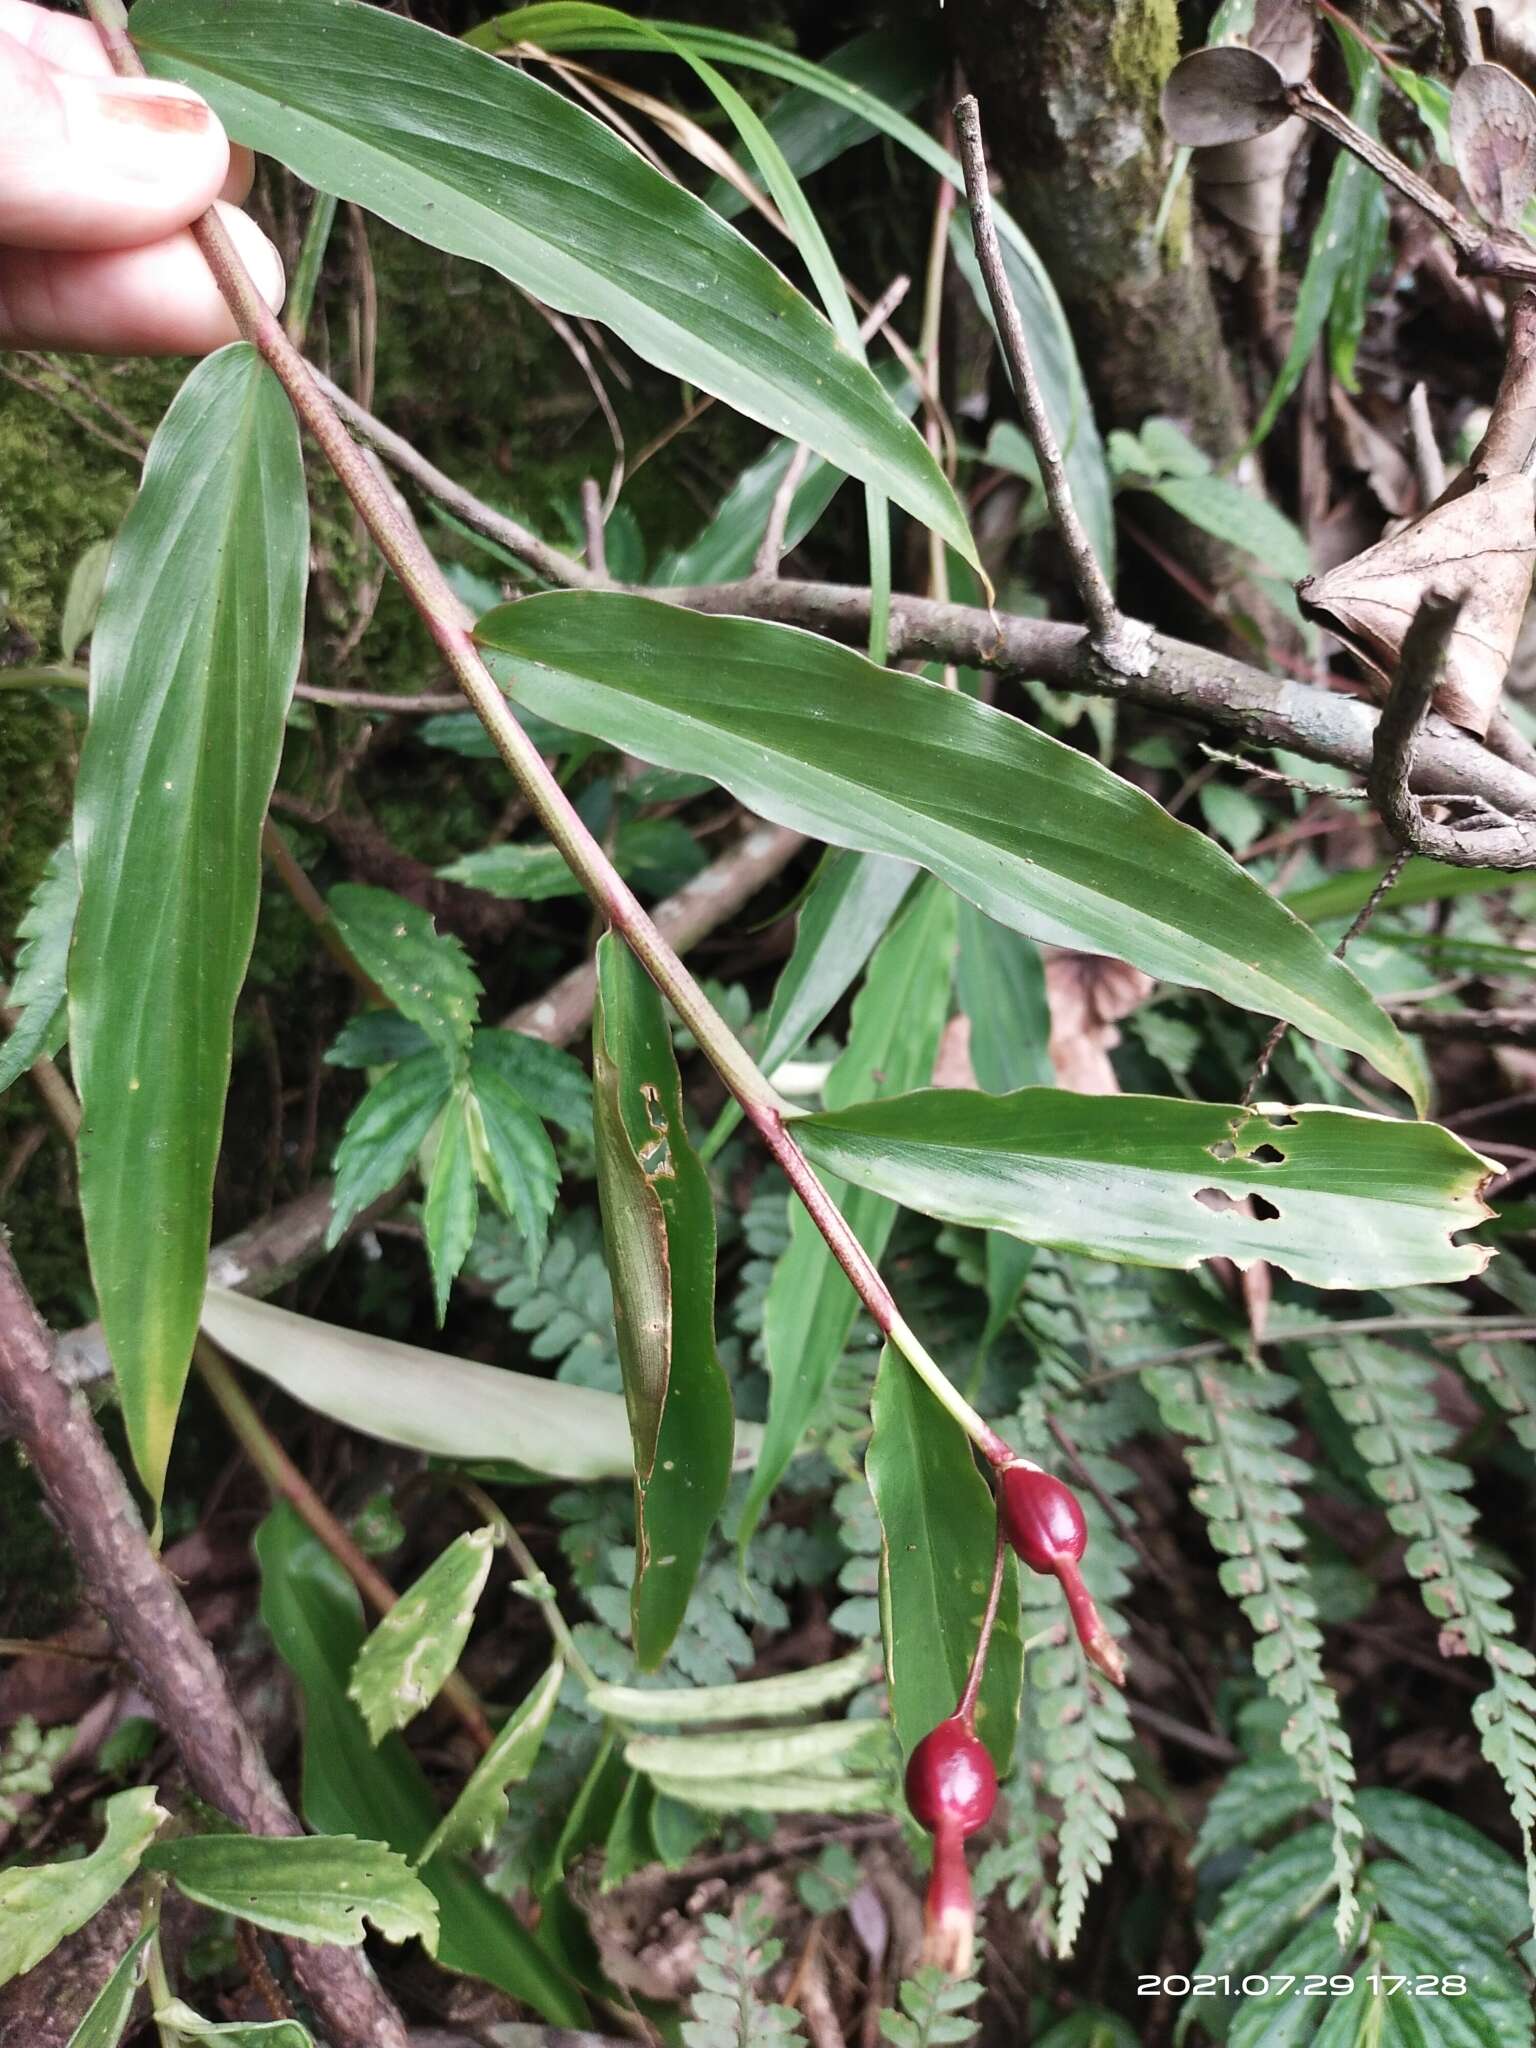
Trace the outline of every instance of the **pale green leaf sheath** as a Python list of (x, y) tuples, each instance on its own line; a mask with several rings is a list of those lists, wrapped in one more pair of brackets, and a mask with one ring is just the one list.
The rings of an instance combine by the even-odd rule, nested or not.
[(354, 1664), (347, 1692), (360, 1709), (374, 1743), (390, 1730), (403, 1727), (432, 1702), (457, 1664), (489, 1572), (495, 1532), (487, 1526), (459, 1536), (400, 1598), (366, 1641)]
[(611, 933), (598, 946), (598, 1001), (594, 1016), (594, 1094), (600, 1202), (614, 1292), (615, 1324), (633, 1444), (638, 1548), (631, 1606), (635, 1651), (643, 1669), (657, 1665), (677, 1632), (729, 1480), (734, 1435), (730, 1391), (714, 1347), (715, 1222), (709, 1181), (686, 1130), (680, 1081), (661, 998), (628, 948)]
[(70, 1032), (84, 1115), (79, 1144), (80, 1194), (91, 1267), (135, 1463), (158, 1501), (202, 1299), (215, 1171), (230, 1067), (233, 1011), (252, 948), (260, 883), (260, 837), (298, 664), (308, 557), (307, 507), (297, 431), (285, 394), (251, 347), (237, 343), (195, 368), (154, 436), (140, 493), (117, 540), (92, 644), (90, 716), (77, 783), (74, 835), (81, 895), (69, 968)]
[(0, 1985), (34, 1968), (63, 1939), (85, 1924), (135, 1872), (156, 1832), (168, 1816), (157, 1803), (154, 1787), (140, 1787), (116, 1795), (105, 1806), (105, 1838), (88, 1857), (35, 1867), (14, 1867), (0, 1873)]
[(1009, 715), (913, 677), (892, 673), (817, 635), (768, 622), (697, 615), (656, 601), (603, 592), (560, 592), (494, 610), (477, 627), (488, 660), (520, 704), (668, 768), (711, 776), (759, 814), (832, 843), (917, 861), (996, 920), (1045, 942), (1122, 957), (1160, 979), (1208, 989), (1236, 1004), (1286, 1019), (1320, 1039), (1360, 1052), (1412, 1093), (1419, 1078), (1396, 1028), (1343, 963), (1210, 840), (1174, 820), (1132, 784)]
[(233, 138), (280, 160), (316, 187), (357, 203), (439, 249), (489, 265), (549, 306), (606, 324), (643, 358), (715, 395), (888, 495), (973, 562), (974, 548), (964, 514), (931, 453), (864, 363), (752, 245), (683, 187), (663, 177), (603, 124), (540, 82), (472, 48), (356, 0), (152, 0), (133, 9), (132, 33), (149, 70), (194, 85), (213, 105)]

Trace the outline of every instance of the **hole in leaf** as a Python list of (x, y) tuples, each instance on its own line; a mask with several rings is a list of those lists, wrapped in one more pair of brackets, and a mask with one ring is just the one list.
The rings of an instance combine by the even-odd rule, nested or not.
[(1277, 1219), (1280, 1212), (1274, 1205), (1258, 1195), (1249, 1195), (1235, 1199), (1217, 1187), (1208, 1187), (1196, 1191), (1193, 1198), (1204, 1208), (1216, 1214), (1238, 1214), (1253, 1220), (1267, 1221)]
[(1286, 1113), (1275, 1113), (1267, 1119), (1272, 1130), (1295, 1127), (1299, 1120), (1293, 1115)]
[(1236, 1155), (1236, 1146), (1230, 1138), (1219, 1141), (1208, 1148), (1210, 1156), (1222, 1162), (1231, 1161)]
[(1273, 1165), (1284, 1163), (1286, 1156), (1284, 1152), (1269, 1144), (1261, 1144), (1248, 1155), (1251, 1163)]

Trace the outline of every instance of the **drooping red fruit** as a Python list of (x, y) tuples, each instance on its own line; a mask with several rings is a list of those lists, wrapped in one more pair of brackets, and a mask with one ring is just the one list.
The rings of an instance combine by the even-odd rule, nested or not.
[(998, 1473), (998, 1508), (1005, 1536), (1024, 1563), (1035, 1572), (1057, 1576), (1066, 1597), (1075, 1628), (1086, 1655), (1116, 1686), (1124, 1683), (1126, 1666), (1118, 1644), (1105, 1626), (1082, 1579), (1079, 1564), (1087, 1545), (1087, 1529), (1081, 1506), (1070, 1489), (1057, 1478), (1023, 1459), (1004, 1465)]
[(939, 1723), (915, 1748), (907, 1766), (905, 1786), (909, 1808), (920, 1824), (931, 1832), (955, 1830), (961, 1840), (976, 1832), (991, 1818), (997, 1799), (997, 1774), (988, 1749), (958, 1715)]
[(963, 1842), (989, 1821), (997, 1800), (997, 1778), (992, 1758), (966, 1719), (957, 1713), (936, 1726), (913, 1751), (906, 1773), (906, 1796), (915, 1819), (934, 1836), (933, 1864), (925, 1904), (924, 1962), (936, 1965), (956, 1979), (969, 1975), (975, 1956), (975, 1911)]

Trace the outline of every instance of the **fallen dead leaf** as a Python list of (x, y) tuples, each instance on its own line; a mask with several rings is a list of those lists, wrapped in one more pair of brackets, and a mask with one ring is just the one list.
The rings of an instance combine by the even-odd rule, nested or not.
[(1119, 1084), (1108, 1055), (1121, 1040), (1115, 1023), (1136, 1009), (1153, 990), (1153, 979), (1127, 963), (1102, 956), (1064, 950), (1048, 954), (1045, 965), (1045, 980), (1051, 1019), (1049, 1054), (1056, 1078), (1061, 1087), (1077, 1092), (1102, 1095), (1119, 1092)]

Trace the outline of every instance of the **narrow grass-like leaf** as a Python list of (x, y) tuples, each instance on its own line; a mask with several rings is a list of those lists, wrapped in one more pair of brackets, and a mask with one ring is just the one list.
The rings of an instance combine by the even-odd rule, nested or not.
[(687, 1135), (679, 1077), (661, 998), (628, 948), (611, 933), (598, 942), (598, 1003), (594, 1015), (595, 1110), (600, 1201), (614, 1295), (616, 1328), (634, 1451), (637, 1542), (631, 1613), (635, 1653), (643, 1669), (659, 1663), (681, 1623), (708, 1540), (723, 1503), (732, 1463), (733, 1423), (729, 1387), (716, 1355), (714, 1330), (715, 1224), (709, 1180)]
[(90, 719), (77, 784), (74, 838), (82, 891), (68, 973), (73, 1064), (85, 1114), (79, 1144), (81, 1202), (92, 1273), (136, 1465), (158, 1502), (202, 1296), (236, 1000), (251, 953), (260, 885), (260, 835), (298, 665), (308, 553), (307, 503), (297, 431), (285, 394), (252, 347), (236, 343), (194, 369), (155, 435), (138, 496), (117, 539), (92, 644)]
[(146, 1852), (146, 1866), (169, 1877), (179, 1890), (198, 1903), (281, 1934), (330, 1945), (357, 1946), (365, 1939), (365, 1918), (391, 1943), (419, 1937), (430, 1952), (436, 1948), (438, 1924), (437, 1904), (403, 1856), (381, 1843), (347, 1835), (264, 1837), (225, 1833), (180, 1838), (159, 1844)]
[(1205, 987), (1240, 1005), (1283, 1017), (1328, 1042), (1362, 1052), (1412, 1093), (1420, 1081), (1396, 1028), (1346, 967), (1206, 837), (1176, 822), (1134, 786), (1003, 712), (921, 680), (889, 672), (818, 636), (763, 621), (699, 616), (647, 598), (586, 592), (548, 594), (493, 611), (479, 623), (479, 638), (518, 701), (667, 767), (712, 776), (759, 813), (833, 843), (917, 861), (997, 920), (1047, 942), (1116, 955), (1165, 980)]
[(4, 1092), (38, 1057), (55, 1053), (63, 1042), (67, 1031), (66, 976), (69, 949), (78, 899), (78, 879), (72, 842), (67, 839), (52, 853), (17, 929), (20, 945), (7, 1006), (19, 1014), (11, 1034), (0, 1042), (0, 1093)]
[(796, 1118), (794, 1132), (812, 1159), (848, 1180), (945, 1221), (1010, 1232), (1028, 1242), (1146, 1265), (1188, 1266), (1221, 1255), (1243, 1266), (1263, 1259), (1318, 1287), (1388, 1287), (1466, 1279), (1487, 1264), (1488, 1247), (1454, 1239), (1490, 1214), (1479, 1194), (1494, 1168), (1442, 1127), (1331, 1109), (1262, 1110), (1146, 1096), (1093, 1097), (1050, 1089), (1027, 1089), (999, 1098), (966, 1091), (934, 1090)]
[[(438, 1805), (422, 1772), (399, 1735), (388, 1736), (375, 1748), (345, 1689), (351, 1666), (366, 1633), (353, 1583), (286, 1505), (267, 1517), (256, 1537), (256, 1551), (262, 1575), (261, 1611), (279, 1652), (298, 1682), (305, 1702), (302, 1807), (309, 1825), (335, 1834), (362, 1833), (414, 1860), (439, 1823)], [(422, 1873), (422, 1881), (438, 1903), (440, 1929), (436, 1959), (442, 1967), (484, 1979), (525, 2003), (555, 2026), (581, 2027), (588, 2017), (584, 2001), (556, 1962), (512, 1912), (456, 1857), (440, 1854)]]
[(524, 1781), (535, 1763), (566, 1673), (562, 1658), (557, 1657), (517, 1710), (509, 1717), (463, 1787), (453, 1805), (421, 1850), (417, 1861), (424, 1866), (440, 1853), (482, 1851), (490, 1846), (495, 1833), (508, 1814), (507, 1786)]
[(405, 1726), (433, 1700), (456, 1667), (489, 1572), (496, 1531), (487, 1527), (462, 1534), (432, 1563), (380, 1621), (359, 1652), (348, 1683), (348, 1695), (360, 1710), (375, 1744), (388, 1732)]
[(105, 1833), (98, 1847), (85, 1857), (38, 1866), (15, 1866), (0, 1872), (0, 1985), (33, 1969), (66, 1937), (85, 1924), (137, 1870), (151, 1841), (169, 1815), (156, 1801), (155, 1787), (137, 1787), (111, 1797), (104, 1809)]
[[(963, 1432), (893, 1348), (886, 1347), (877, 1376), (867, 1474), (882, 1525), (881, 1607), (892, 1715), (904, 1757), (939, 1723), (954, 1712), (974, 1654), (991, 1583), (997, 1526), (995, 1506)], [(1001, 1600), (978, 1702), (976, 1727), (1001, 1773), (1011, 1765), (1023, 1667), (1016, 1560), (1007, 1554)]]
[(147, 1929), (138, 1935), (120, 1959), (71, 2036), (66, 2048), (119, 2048), (131, 2015), (141, 1977), (141, 1967), (144, 1951), (153, 1935), (153, 1930)]
[[(948, 1006), (953, 963), (955, 902), (951, 894), (927, 880), (896, 927), (880, 942), (854, 1009), (848, 1045), (827, 1079), (824, 1099), (837, 1106), (920, 1084), (930, 1078)], [(755, 1477), (738, 1524), (737, 1541), (744, 1547), (802, 1437), (825, 1401), (859, 1309), (851, 1285), (800, 1203), (790, 1211), (790, 1245), (775, 1269), (764, 1310), (764, 1349), (771, 1383), (768, 1419)], [(881, 1196), (830, 1182), (829, 1191), (870, 1256), (879, 1261), (895, 1220), (895, 1207)]]
[(191, 83), (211, 101), (233, 138), (278, 158), (311, 184), (361, 205), (437, 248), (487, 264), (558, 311), (603, 322), (646, 359), (822, 454), (889, 496), (974, 562), (967, 521), (935, 460), (862, 362), (753, 246), (684, 188), (656, 171), (597, 119), (530, 76), (436, 32), (356, 0), (243, 0), (234, 21), (225, 0), (146, 0), (134, 10), (132, 33), (151, 71)]
[(871, 1676), (871, 1657), (862, 1648), (832, 1662), (803, 1671), (720, 1686), (673, 1689), (637, 1688), (603, 1684), (589, 1688), (588, 1700), (597, 1711), (620, 1721), (642, 1724), (689, 1725), (779, 1718), (830, 1705), (858, 1690)]
[(288, 2019), (271, 2022), (241, 2022), (221, 2023), (209, 2021), (179, 1999), (173, 1999), (168, 2005), (157, 2008), (154, 2017), (161, 2030), (170, 2030), (171, 2038), (222, 2043), (225, 2048), (314, 2048), (313, 2036), (299, 2021)]

